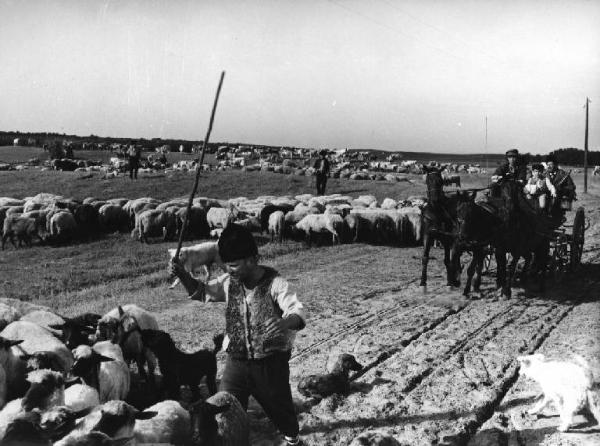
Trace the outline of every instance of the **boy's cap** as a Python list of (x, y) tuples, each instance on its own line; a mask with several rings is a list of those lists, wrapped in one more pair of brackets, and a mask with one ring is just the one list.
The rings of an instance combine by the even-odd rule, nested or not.
[(223, 231), (218, 241), (219, 254), (223, 262), (230, 262), (258, 255), (257, 246), (253, 236), (249, 230), (241, 226), (231, 222)]

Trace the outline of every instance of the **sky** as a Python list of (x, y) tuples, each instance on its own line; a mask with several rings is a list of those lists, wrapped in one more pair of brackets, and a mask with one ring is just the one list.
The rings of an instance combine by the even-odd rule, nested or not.
[(600, 150), (599, 106), (600, 99), (600, 1), (567, 0), (262, 0), (258, 1), (104, 0), (0, 0), (0, 131), (36, 131), (137, 138), (177, 138), (201, 141), (205, 135), (220, 73), (226, 73), (210, 140), (321, 148), (371, 149), (463, 153), (499, 153), (513, 147), (530, 153), (544, 153), (562, 147), (584, 147), (585, 99), (590, 98), (589, 150)]

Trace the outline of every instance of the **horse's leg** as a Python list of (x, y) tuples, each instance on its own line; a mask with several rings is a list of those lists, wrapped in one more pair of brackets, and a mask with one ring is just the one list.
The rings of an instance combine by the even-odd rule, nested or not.
[(473, 284), (473, 288), (475, 292), (480, 292), (481, 281), (482, 277), (483, 266), (485, 257), (485, 252), (483, 247), (478, 247), (474, 252), (474, 258), (477, 257), (475, 272), (475, 276)]
[(456, 277), (459, 273), (459, 267), (456, 268), (456, 273), (454, 267), (456, 263), (460, 264), (460, 256), (459, 252), (456, 256), (456, 259), (450, 255), (451, 251), (451, 247), (450, 243), (446, 240), (443, 241), (444, 255), (444, 263), (446, 267), (447, 275), (447, 286), (456, 286), (460, 285), (460, 281)]
[(467, 279), (463, 295), (467, 296), (470, 292), (474, 274), (476, 273), (475, 283), (474, 287), (475, 291), (479, 291), (479, 287), (481, 280), (481, 269), (483, 264), (482, 260), (483, 256), (483, 251), (481, 247), (473, 248), (472, 254), (472, 258), (467, 269)]
[(506, 280), (506, 273), (507, 265), (506, 256), (506, 252), (504, 248), (496, 247), (495, 252), (495, 258), (497, 267), (496, 284), (497, 289), (501, 289), (504, 287)]
[(521, 256), (517, 253), (513, 253), (513, 257), (509, 266), (507, 275), (506, 282), (503, 292), (504, 297), (510, 298), (512, 293), (512, 286), (514, 279), (518, 262)]
[(429, 257), (430, 250), (432, 246), (433, 239), (426, 230), (424, 237), (423, 243), (424, 249), (423, 247), (422, 266), (422, 272), (420, 286), (422, 287), (426, 287), (427, 277), (427, 269)]

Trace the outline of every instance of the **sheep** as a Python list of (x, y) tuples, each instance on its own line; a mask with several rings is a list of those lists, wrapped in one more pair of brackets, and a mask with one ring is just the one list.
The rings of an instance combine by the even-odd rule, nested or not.
[(70, 212), (58, 212), (53, 214), (47, 222), (48, 233), (51, 238), (57, 241), (64, 242), (72, 239), (77, 234), (78, 228), (75, 218)]
[(363, 222), (359, 215), (355, 214), (348, 214), (344, 219), (346, 236), (346, 240), (350, 242), (359, 242), (363, 229)]
[(397, 201), (390, 198), (385, 198), (381, 204), (381, 208), (384, 209), (395, 209), (398, 207), (398, 203)]
[[(220, 258), (217, 242), (202, 242), (192, 246), (180, 248), (179, 261), (184, 267), (193, 277), (198, 278), (201, 273), (205, 273), (206, 279), (210, 278), (210, 267), (215, 264), (223, 269), (225, 268)], [(173, 259), (177, 249), (168, 249), (169, 257)], [(180, 282), (177, 277), (170, 287), (172, 289)]]
[[(191, 237), (205, 238), (209, 236), (210, 228), (207, 221), (206, 212), (201, 206), (192, 206), (189, 213), (186, 231)], [(187, 213), (187, 207), (182, 207), (175, 210), (177, 229), (177, 236), (180, 235)]]
[(10, 323), (0, 334), (1, 336), (7, 339), (18, 340), (23, 340), (23, 343), (13, 349), (14, 354), (19, 355), (21, 351), (30, 355), (36, 352), (46, 351), (55, 353), (58, 357), (60, 361), (61, 370), (64, 374), (70, 369), (73, 363), (73, 357), (71, 351), (48, 330), (32, 322), (20, 320)]
[(120, 318), (120, 308), (125, 312), (131, 315), (135, 318), (141, 329), (159, 329), (158, 322), (153, 314), (134, 304), (128, 304), (116, 307), (104, 315), (98, 320), (95, 340), (98, 341), (111, 340), (117, 343), (117, 329), (118, 321)]
[(21, 414), (36, 409), (43, 412), (55, 406), (64, 405), (64, 380), (62, 374), (58, 372), (47, 370), (37, 370), (28, 374), (27, 379), (30, 384), (30, 388), (22, 398), (15, 399), (9, 402), (0, 412), (0, 438), (3, 437), (8, 425)]
[[(121, 307), (119, 307), (119, 322), (117, 326), (117, 343), (121, 346), (125, 360), (128, 363), (135, 361), (140, 376), (144, 378), (146, 382), (152, 385), (154, 384), (154, 373), (156, 366), (156, 358), (152, 352), (146, 348), (142, 339), (141, 329), (136, 318), (129, 313), (125, 313)], [(148, 372), (147, 374), (144, 365), (148, 364)]]
[(184, 384), (189, 386), (194, 396), (198, 397), (198, 386), (202, 377), (206, 375), (206, 383), (211, 395), (217, 392), (215, 379), (217, 370), (216, 354), (222, 347), (224, 334), (216, 335), (213, 339), (215, 345), (213, 351), (201, 350), (194, 353), (185, 353), (178, 350), (169, 334), (158, 330), (142, 330), (142, 338), (145, 346), (154, 352), (158, 359), (161, 372), (163, 376), (164, 389), (168, 396), (175, 399), (179, 397), (179, 387)]
[(76, 207), (73, 214), (81, 235), (88, 238), (96, 234), (99, 227), (99, 214), (97, 209), (91, 204), (83, 204)]
[(227, 392), (221, 391), (212, 396), (205, 401), (200, 401), (192, 404), (190, 409), (192, 430), (192, 443), (199, 444), (229, 446), (249, 446), (249, 424), (247, 415), (237, 398)]
[(272, 242), (276, 239), (281, 243), (283, 240), (285, 220), (284, 212), (280, 210), (275, 210), (269, 217), (268, 227)]
[(10, 206), (6, 211), (6, 217), (13, 215), (22, 214), (24, 211), (24, 206)]
[(208, 210), (207, 215), (207, 221), (211, 229), (219, 228), (223, 229), (227, 227), (228, 224), (234, 222), (238, 215), (238, 211), (233, 205), (228, 208), (218, 208), (212, 207)]
[(313, 233), (332, 233), (332, 240), (333, 244), (340, 242), (339, 234), (343, 229), (343, 220), (341, 216), (337, 215), (313, 214), (309, 214), (296, 224), (296, 228), (297, 228), (305, 233), (309, 246), (311, 245)]
[(142, 242), (148, 243), (148, 237), (154, 237), (162, 235), (164, 242), (175, 236), (176, 230), (176, 218), (174, 214), (166, 211), (162, 211), (153, 209), (150, 209), (136, 215), (135, 222), (135, 227), (131, 234), (132, 238), (138, 238)]
[(32, 322), (38, 325), (47, 329), (54, 334), (56, 334), (55, 329), (50, 326), (64, 323), (64, 319), (50, 311), (42, 309), (38, 309), (29, 312), (23, 316), (19, 320)]
[[(56, 441), (71, 432), (75, 427), (77, 420), (89, 414), (93, 408), (89, 407), (79, 411), (75, 411), (67, 406), (57, 406), (50, 408), (41, 414), (41, 418), (38, 423), (46, 437), (47, 437), (53, 441)], [(40, 413), (36, 411), (32, 413)], [(66, 398), (66, 391), (65, 393), (65, 400)], [(100, 404), (97, 402), (96, 406)]]
[(134, 437), (137, 443), (188, 444), (191, 437), (191, 418), (189, 412), (182, 407), (177, 401), (169, 400), (165, 400), (145, 409), (150, 412), (156, 412), (157, 415), (147, 420), (142, 420), (136, 421), (134, 428)]
[(22, 344), (23, 340), (11, 340), (0, 336), (0, 408), (4, 407), (7, 402), (23, 394), (26, 386), (25, 381), (25, 364), (18, 356), (14, 354), (12, 347)]
[(93, 313), (85, 313), (74, 318), (70, 318), (64, 317), (62, 323), (49, 324), (49, 328), (56, 330), (60, 330), (62, 333), (61, 339), (69, 349), (73, 349), (79, 345), (89, 345), (89, 336), (95, 333), (97, 324), (101, 316)]
[(92, 347), (81, 345), (72, 351), (75, 359), (71, 372), (74, 376), (79, 376), (84, 380), (85, 384), (95, 388), (98, 392), (101, 403), (114, 399), (120, 399), (124, 400), (128, 395), (130, 386), (130, 376), (129, 369), (124, 360), (122, 352), (119, 346), (108, 341), (96, 342)]
[(338, 359), (331, 373), (320, 375), (311, 375), (301, 378), (297, 386), (298, 390), (303, 396), (311, 398), (321, 399), (334, 394), (341, 394), (346, 393), (349, 389), (349, 370), (359, 371), (362, 370), (362, 365), (358, 363), (353, 355), (347, 354), (341, 354)]
[(293, 210), (295, 208), (289, 204), (282, 203), (279, 205), (270, 204), (263, 207), (260, 212), (261, 232), (267, 232), (269, 228), (269, 218), (272, 213), (276, 211), (282, 211), (284, 214)]
[(37, 410), (30, 412), (18, 412), (7, 424), (0, 429), (3, 433), (0, 445), (5, 446), (51, 446), (52, 443), (40, 425), (41, 415)]
[(0, 303), (0, 330), (4, 329), (8, 324), (16, 320), (20, 319), (22, 315), (17, 309), (4, 303)]
[(65, 389), (64, 396), (64, 402), (65, 406), (74, 411), (83, 411), (81, 410), (92, 408), (100, 404), (100, 397), (97, 389), (86, 384), (77, 383), (72, 385)]
[(18, 241), (20, 247), (23, 240), (27, 246), (31, 246), (31, 241), (34, 236), (39, 237), (37, 229), (36, 220), (32, 218), (21, 217), (12, 215), (14, 216), (7, 216), (3, 223), (2, 250), (4, 250), (6, 240), (10, 238), (11, 242), (16, 249), (17, 245), (15, 242), (15, 236)]
[(251, 232), (261, 232), (261, 223), (259, 218), (251, 216), (244, 219), (238, 220), (235, 221), (236, 224), (240, 226), (244, 227), (250, 231)]
[(100, 228), (106, 232), (125, 231), (129, 226), (129, 216), (121, 207), (116, 204), (107, 203), (101, 206), (98, 210)]
[(20, 359), (26, 362), (26, 367), (27, 371), (30, 371), (46, 369), (63, 373), (63, 367), (60, 356), (56, 352), (48, 351), (40, 351), (29, 354), (27, 353), (20, 355)]
[[(111, 400), (97, 407), (90, 413), (78, 421), (73, 431), (60, 440), (54, 443), (54, 446), (85, 446), (93, 444), (112, 445), (114, 440), (124, 440), (132, 438), (134, 434), (134, 428), (136, 420), (149, 419), (156, 415), (156, 412), (146, 411), (142, 412), (123, 401), (115, 400)], [(100, 440), (100, 442), (95, 443), (93, 442)]]

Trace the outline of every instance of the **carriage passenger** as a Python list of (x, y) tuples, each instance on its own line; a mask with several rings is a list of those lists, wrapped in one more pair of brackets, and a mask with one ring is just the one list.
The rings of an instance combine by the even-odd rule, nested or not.
[(570, 175), (562, 169), (559, 168), (556, 156), (551, 154), (546, 157), (547, 168), (545, 174), (549, 181), (555, 188), (555, 193), (551, 204), (549, 207), (549, 213), (552, 215), (559, 215), (564, 216), (565, 209), (561, 208), (561, 204), (564, 200), (569, 203), (576, 199), (576, 187)]
[(544, 169), (542, 164), (537, 163), (532, 165), (531, 170), (531, 175), (528, 179), (524, 187), (524, 192), (529, 200), (537, 198), (540, 211), (543, 211), (546, 207), (548, 194), (555, 198), (556, 194), (556, 189), (549, 179), (542, 174)]

